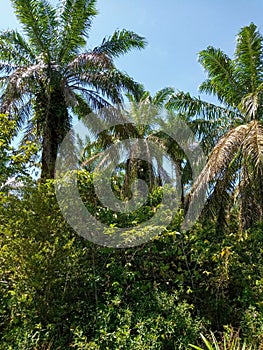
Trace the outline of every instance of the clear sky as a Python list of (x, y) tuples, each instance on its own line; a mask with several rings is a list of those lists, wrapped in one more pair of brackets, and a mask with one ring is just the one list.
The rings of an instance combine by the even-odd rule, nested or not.
[[(116, 29), (126, 28), (146, 37), (148, 45), (144, 51), (135, 51), (117, 60), (117, 66), (131, 75), (138, 81), (143, 83), (148, 90), (153, 94), (158, 90), (166, 86), (172, 86), (179, 90), (188, 91), (196, 95), (198, 86), (205, 77), (201, 67), (197, 61), (197, 53), (209, 45), (222, 48), (228, 55), (233, 56), (235, 44), (235, 37), (241, 27), (254, 22), (263, 34), (263, 0), (165, 0), (161, 1), (153, 0), (97, 0), (97, 7), (100, 13), (94, 21), (90, 37), (90, 47), (94, 46), (99, 43), (104, 36), (109, 35)], [(18, 26), (9, 0), (0, 0), (0, 10), (1, 16), (0, 29), (13, 28)]]

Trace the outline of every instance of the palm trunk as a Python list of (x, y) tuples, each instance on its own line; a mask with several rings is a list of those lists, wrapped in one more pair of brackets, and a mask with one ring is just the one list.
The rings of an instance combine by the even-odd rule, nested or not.
[(123, 199), (131, 199), (131, 184), (134, 179), (135, 175), (136, 177), (136, 172), (135, 168), (136, 164), (132, 158), (130, 158), (126, 161), (126, 165), (125, 169), (126, 171), (123, 185), (121, 191), (121, 195)]
[(147, 184), (150, 192), (153, 190), (154, 186), (157, 181), (157, 179), (155, 176), (152, 164), (148, 163), (147, 161), (138, 159), (131, 158), (127, 160), (126, 165), (126, 172), (123, 187), (121, 193), (122, 191), (122, 197), (125, 198), (131, 199), (132, 196), (131, 187), (132, 182), (137, 178), (145, 181)]
[(41, 174), (41, 178), (42, 180), (53, 179), (55, 178), (55, 167), (58, 149), (58, 136), (54, 129), (50, 126), (46, 125), (43, 135), (42, 147)]
[(53, 91), (50, 95), (45, 108), (41, 107), (41, 118), (44, 122), (42, 129), (42, 157), (41, 161), (42, 165), (41, 172), (41, 179), (44, 181), (48, 179), (54, 179), (55, 175), (55, 166), (58, 152), (58, 148), (66, 134), (69, 129), (69, 118), (67, 109), (64, 97), (60, 89)]

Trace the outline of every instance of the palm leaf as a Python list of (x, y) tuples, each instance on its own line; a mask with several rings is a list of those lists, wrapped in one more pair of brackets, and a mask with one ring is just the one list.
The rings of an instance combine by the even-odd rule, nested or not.
[[(89, 71), (83, 74), (81, 74), (78, 80), (84, 87), (88, 87), (93, 88), (98, 92), (110, 99), (114, 104), (122, 103), (123, 99), (122, 95), (122, 91), (127, 91), (132, 93), (137, 91), (139, 84), (133, 80), (130, 76), (116, 69), (112, 69), (108, 70)], [(77, 81), (74, 85), (76, 86)]]
[(254, 168), (249, 159), (243, 159), (243, 162), (241, 172), (241, 179), (240, 183), (238, 187), (238, 196), (240, 203), (240, 226), (245, 229), (247, 229), (252, 226), (258, 221), (262, 218), (262, 210), (263, 206), (262, 199), (263, 198), (262, 191), (262, 173), (259, 177), (254, 171)]
[(57, 22), (60, 24), (57, 28), (57, 60), (63, 62), (67, 60), (69, 56), (73, 58), (74, 54), (78, 53), (80, 48), (85, 46), (88, 34), (93, 18), (97, 13), (95, 6), (97, 0), (63, 0), (58, 8), (57, 13)]
[(252, 23), (250, 25), (245, 27), (241, 29), (237, 37), (237, 43), (235, 55), (236, 73), (237, 78), (242, 86), (246, 87), (247, 91), (252, 92), (250, 93), (256, 92), (258, 84), (262, 83), (262, 38), (261, 34), (257, 31), (257, 27)]
[(219, 180), (223, 178), (224, 174), (224, 170), (228, 168), (231, 162), (240, 149), (250, 129), (250, 125), (242, 125), (230, 130), (226, 135), (221, 138), (211, 153), (207, 163), (195, 181), (193, 185), (192, 191), (190, 197), (190, 202), (189, 209), (187, 214), (188, 216), (187, 220), (191, 220), (192, 217), (195, 217), (195, 213), (200, 209), (200, 205), (202, 206), (205, 199), (205, 195), (209, 188), (209, 183), (213, 180)]
[(52, 30), (56, 24), (55, 12), (51, 5), (45, 0), (10, 0), (13, 6), (17, 17), (21, 23), (26, 34), (28, 35), (29, 41), (37, 51), (50, 57), (50, 49), (53, 45), (53, 39)]
[(162, 107), (166, 105), (166, 103), (168, 103), (170, 97), (175, 93), (174, 88), (170, 87), (166, 87), (166, 88), (159, 90), (155, 95), (152, 100), (152, 104), (159, 107)]
[(140, 49), (144, 48), (146, 44), (146, 39), (131, 31), (125, 30), (116, 30), (112, 36), (104, 38), (101, 45), (93, 49), (94, 52), (100, 54), (105, 54), (111, 57), (118, 57), (121, 55), (126, 53), (131, 50), (135, 48)]
[(263, 110), (262, 106), (263, 98), (263, 83), (261, 83), (257, 88), (255, 92), (251, 92), (245, 95), (241, 100), (240, 105), (239, 103), (239, 108), (247, 118), (249, 120), (256, 119), (260, 119), (262, 115), (262, 110)]
[(180, 91), (179, 92), (171, 96), (166, 106), (169, 109), (175, 110), (181, 113), (186, 113), (188, 117), (201, 117), (208, 120), (218, 118), (228, 121), (232, 119), (235, 120), (242, 117), (241, 113), (235, 109), (223, 107), (207, 102), (203, 101), (199, 98), (193, 97), (188, 93)]
[(245, 156), (251, 158), (251, 159), (255, 168), (263, 167), (263, 124), (257, 121), (253, 121), (249, 123), (249, 132), (246, 137), (244, 141), (244, 145), (243, 147)]
[(215, 95), (222, 102), (226, 101), (227, 103), (231, 104), (235, 103), (236, 100), (240, 94), (239, 88), (234, 76), (234, 68), (232, 60), (223, 52), (219, 49), (210, 46), (205, 50), (201, 51), (199, 54), (199, 61), (202, 65), (207, 73), (209, 79), (205, 82), (201, 84), (200, 89), (199, 87), (200, 92), (203, 92)]
[(1, 44), (0, 59), (1, 63), (6, 65), (7, 63), (16, 67), (20, 65), (25, 65), (32, 64), (35, 60), (35, 56), (30, 46), (22, 36), (16, 31), (12, 30), (8, 30), (0, 33), (0, 46)]
[(97, 70), (113, 69), (114, 67), (111, 59), (105, 55), (104, 54), (100, 54), (93, 52), (88, 52), (80, 54), (71, 61), (67, 66), (66, 71), (68, 72), (67, 76), (70, 78), (72, 76), (76, 77), (76, 75), (81, 74), (82, 74), (86, 71), (91, 70), (99, 71)]
[(205, 207), (201, 215), (201, 219), (206, 219), (207, 217), (214, 218), (216, 223), (216, 230), (219, 234), (223, 232), (224, 228), (227, 223), (227, 215), (229, 212), (235, 201), (235, 190), (239, 179), (239, 175), (238, 171), (240, 167), (240, 158), (241, 151), (234, 156), (234, 157), (227, 168), (226, 168), (221, 172), (221, 176), (214, 181), (209, 184), (208, 192), (209, 192)]

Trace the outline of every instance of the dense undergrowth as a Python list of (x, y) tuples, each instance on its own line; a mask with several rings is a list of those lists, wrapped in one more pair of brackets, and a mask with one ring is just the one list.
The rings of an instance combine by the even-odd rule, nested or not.
[[(45, 0), (10, 0), (23, 31), (1, 31), (0, 36), (0, 106), (0, 169), (0, 350), (146, 350), (154, 349), (263, 350), (263, 344), (263, 182), (263, 118), (262, 96), (263, 37), (253, 22), (238, 32), (233, 59), (220, 50), (211, 46), (199, 53), (198, 58), (207, 75), (199, 90), (221, 102), (215, 105), (173, 88), (164, 88), (153, 96), (127, 74), (117, 69), (113, 60), (131, 50), (145, 48), (146, 39), (131, 31), (119, 30), (102, 40), (101, 45), (89, 50), (88, 34), (97, 11), (96, 0), (60, 1), (55, 7)], [(111, 248), (100, 239), (101, 246), (93, 238), (98, 236), (98, 225), (91, 226), (86, 240), (67, 223), (57, 202), (55, 188), (62, 185), (64, 210), (69, 205), (71, 176), (78, 173), (77, 196), (81, 203), (70, 212), (84, 228), (80, 213), (87, 210), (100, 222), (108, 225), (107, 238), (113, 238), (119, 228), (129, 228), (124, 237), (127, 244), (114, 246), (134, 248)], [(96, 196), (95, 175), (99, 183), (110, 183), (111, 191), (119, 200), (113, 212), (103, 201), (109, 199), (109, 192)], [(195, 213), (207, 198), (198, 222), (187, 231), (181, 229), (185, 212)], [(72, 131), (73, 115), (81, 120), (93, 137), (83, 139)], [(140, 194), (138, 203), (143, 205), (130, 212), (118, 210), (123, 204), (127, 210), (134, 189)], [(134, 185), (135, 179), (147, 184), (148, 196)], [(100, 175), (94, 170), (110, 164), (110, 170)], [(180, 192), (166, 188), (175, 178)], [(130, 103), (130, 108), (122, 111), (124, 94)], [(160, 223), (163, 227), (154, 238), (152, 233)], [(56, 180), (65, 170), (66, 180)], [(158, 153), (150, 146), (152, 142), (159, 148)], [(174, 214), (170, 202), (179, 208)], [(202, 166), (203, 153), (209, 157)], [(70, 136), (65, 150), (63, 143)], [(58, 167), (60, 155), (63, 166)], [(143, 239), (137, 246), (135, 239)], [(71, 171), (75, 166), (82, 171)], [(169, 176), (170, 160), (173, 165)], [(118, 108), (108, 108), (118, 103)], [(197, 148), (198, 140), (203, 150)], [(78, 160), (77, 150), (82, 150)]]
[[(179, 231), (181, 216), (180, 211), (168, 229), (161, 235), (149, 242), (133, 248), (121, 249), (108, 248), (96, 245), (81, 238), (66, 224), (57, 204), (52, 181), (45, 184), (31, 185), (2, 194), (0, 214), (1, 229), (0, 276), (0, 330), (1, 334), (0, 349), (103, 349), (188, 349), (190, 343), (202, 346), (200, 333), (209, 336), (211, 329), (221, 339), (224, 329), (238, 330), (241, 338), (258, 348), (263, 341), (263, 258), (262, 254), (263, 226), (259, 225), (249, 231), (241, 233), (233, 218), (220, 236), (212, 223), (197, 224), (187, 233)], [(148, 205), (147, 213), (154, 209), (153, 200)]]

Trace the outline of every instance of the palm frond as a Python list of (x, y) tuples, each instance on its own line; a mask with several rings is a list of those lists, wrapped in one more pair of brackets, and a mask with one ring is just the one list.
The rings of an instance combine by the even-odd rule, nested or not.
[(239, 88), (234, 76), (234, 68), (232, 60), (221, 50), (210, 46), (205, 50), (201, 51), (199, 54), (199, 61), (205, 70), (208, 75), (208, 80), (201, 84), (199, 88), (200, 92), (203, 92), (215, 95), (222, 102), (226, 101), (228, 103), (233, 105), (236, 101), (240, 92)]
[(84, 86), (89, 86), (93, 88), (98, 92), (110, 99), (113, 103), (117, 104), (122, 103), (123, 99), (122, 94), (123, 91), (127, 92), (127, 91), (132, 93), (136, 91), (139, 84), (132, 79), (129, 75), (120, 71), (116, 69), (106, 70), (102, 71), (102, 70), (91, 72), (93, 71), (89, 71), (83, 74), (79, 78), (79, 82)]
[(207, 74), (207, 79), (200, 85), (200, 92), (213, 95), (222, 103), (218, 106), (203, 101), (199, 98), (193, 97), (188, 93), (179, 92), (173, 95), (168, 102), (169, 107), (185, 116), (189, 125), (207, 152), (210, 151), (209, 160), (194, 183), (190, 197), (190, 205), (186, 217), (189, 222), (192, 218), (196, 218), (202, 209), (206, 198), (208, 197), (208, 206), (213, 210), (219, 221), (224, 222), (219, 218), (224, 218), (226, 207), (229, 213), (232, 205), (239, 209), (241, 226), (246, 229), (263, 218), (263, 134), (262, 120), (263, 110), (263, 37), (253, 23), (241, 29), (237, 37), (237, 44), (234, 59), (230, 59), (222, 50), (209, 47), (199, 53), (199, 60)]
[(32, 66), (26, 67), (22, 67), (17, 69), (9, 76), (7, 80), (5, 78), (3, 82), (6, 86), (4, 92), (1, 96), (1, 110), (5, 111), (5, 113), (9, 112), (23, 99), (23, 95), (31, 94), (32, 88), (41, 75), (42, 64), (37, 64)]
[(241, 180), (238, 189), (238, 195), (240, 203), (240, 226), (245, 229), (251, 227), (257, 223), (258, 221), (262, 221), (263, 215), (263, 174), (262, 167), (257, 167), (255, 172), (253, 161), (252, 163), (250, 158), (245, 158), (243, 159), (243, 163), (241, 171)]
[(212, 180), (215, 181), (221, 181), (224, 177), (225, 171), (238, 153), (242, 146), (250, 130), (250, 125), (241, 125), (232, 129), (225, 135), (221, 138), (211, 153), (207, 163), (195, 181), (193, 185), (192, 191), (190, 197), (189, 216), (198, 209), (199, 204), (203, 204), (205, 193), (207, 192), (209, 184)]
[(218, 178), (209, 185), (209, 193), (204, 209), (202, 213), (201, 218), (205, 218), (210, 217), (214, 218), (216, 223), (216, 229), (217, 233), (223, 232), (224, 228), (227, 223), (227, 217), (230, 210), (233, 206), (235, 201), (235, 190), (239, 179), (239, 175), (238, 171), (240, 167), (241, 150), (240, 152), (236, 153), (232, 160), (227, 168), (223, 169), (220, 178)]
[(240, 103), (239, 106), (239, 110), (247, 117), (248, 121), (255, 119), (261, 119), (262, 115), (263, 107), (262, 109), (263, 95), (263, 83), (261, 83), (256, 89), (256, 91), (248, 93), (242, 98)]
[(17, 125), (17, 130), (21, 130), (22, 127), (25, 122), (31, 116), (32, 108), (31, 110), (32, 104), (32, 95), (29, 93), (25, 94), (17, 92), (15, 96), (16, 97), (3, 94), (1, 97), (0, 102), (1, 108), (0, 110), (3, 111), (7, 112), (10, 119), (15, 120)]
[(170, 87), (166, 87), (166, 88), (159, 90), (155, 95), (152, 100), (152, 104), (153, 104), (159, 107), (162, 107), (168, 102), (171, 95), (175, 93), (174, 88)]
[(193, 188), (197, 188), (202, 182), (208, 182), (216, 176), (220, 176), (221, 170), (227, 167), (240, 147), (242, 147), (243, 143), (247, 136), (250, 130), (250, 125), (241, 125), (237, 127), (230, 130), (226, 135), (222, 137), (214, 148), (210, 155), (209, 159), (205, 167), (199, 177), (199, 182), (198, 180)]
[(145, 90), (143, 84), (138, 84), (136, 91), (135, 91), (132, 93), (126, 93), (126, 97), (128, 98), (130, 104), (137, 104), (142, 100), (143, 100), (149, 96), (150, 94), (150, 92)]
[(57, 60), (63, 62), (68, 60), (68, 56), (74, 57), (73, 55), (78, 53), (79, 49), (85, 46), (92, 20), (97, 13), (95, 6), (96, 4), (96, 0), (62, 0), (57, 10), (57, 21), (59, 24), (57, 28), (57, 36), (56, 40), (57, 44)]
[(186, 113), (188, 117), (201, 117), (208, 120), (211, 119), (219, 118), (223, 120), (229, 121), (238, 119), (242, 120), (242, 114), (237, 110), (225, 107), (218, 106), (208, 102), (203, 101), (199, 98), (193, 97), (189, 93), (185, 93), (180, 91), (173, 95), (172, 95), (166, 106), (168, 108), (179, 112), (180, 113)]
[(235, 54), (236, 76), (242, 86), (246, 88), (246, 93), (251, 93), (256, 92), (257, 87), (262, 81), (262, 69), (263, 65), (262, 56), (262, 35), (258, 31), (256, 26), (252, 22), (250, 25), (242, 28), (239, 33), (237, 37), (237, 44)]
[(258, 168), (259, 167), (263, 168), (263, 124), (258, 121), (253, 121), (248, 124), (249, 130), (244, 141), (243, 150), (244, 148), (244, 155), (252, 160), (254, 167)]
[(99, 110), (105, 110), (105, 105), (108, 106), (106, 101), (101, 98), (96, 92), (92, 91), (85, 91), (84, 94), (82, 90), (81, 94), (75, 92), (75, 101), (76, 101), (72, 107), (73, 112), (78, 115), (79, 119), (82, 120), (92, 134), (97, 135), (100, 131), (105, 129), (105, 124), (104, 119), (92, 112), (94, 109)]
[(188, 122), (188, 124), (191, 129), (192, 130), (203, 149), (206, 153), (211, 152), (213, 148), (220, 138), (224, 135), (226, 130), (229, 126), (226, 122), (226, 121), (219, 118), (220, 119), (212, 119), (208, 120), (200, 118), (197, 118), (193, 120)]
[(135, 48), (138, 49), (143, 49), (146, 44), (146, 39), (131, 31), (125, 30), (116, 30), (112, 36), (104, 38), (101, 45), (93, 49), (94, 52), (100, 54), (105, 54), (111, 57), (118, 57), (121, 55), (126, 53)]
[(113, 69), (113, 64), (111, 59), (105, 55), (103, 54), (99, 54), (92, 52), (86, 52), (88, 53), (84, 53), (80, 54), (75, 58), (67, 65), (66, 71), (68, 72), (67, 76), (70, 78), (71, 76), (75, 77), (77, 73), (78, 74), (82, 74), (89, 70), (94, 71), (109, 69)]
[(35, 56), (30, 46), (26, 41), (21, 34), (14, 30), (8, 30), (0, 33), (0, 43), (1, 47), (0, 56), (0, 60), (4, 63), (12, 64), (17, 67), (19, 65), (26, 65), (30, 64), (35, 63)]
[(56, 21), (55, 12), (51, 5), (45, 0), (10, 0), (13, 6), (17, 17), (21, 23), (25, 32), (28, 36), (29, 42), (33, 44), (33, 46), (37, 52), (44, 54), (48, 57), (50, 57), (50, 50), (53, 45), (54, 38), (53, 35), (53, 29), (56, 25)]
[[(0, 79), (2, 80), (1, 85), (5, 80), (6, 82), (9, 78), (9, 74), (15, 71), (15, 70), (19, 68), (19, 66), (13, 64), (8, 62), (0, 62), (0, 71), (1, 77)], [(4, 74), (8, 74), (8, 75), (2, 75)]]

